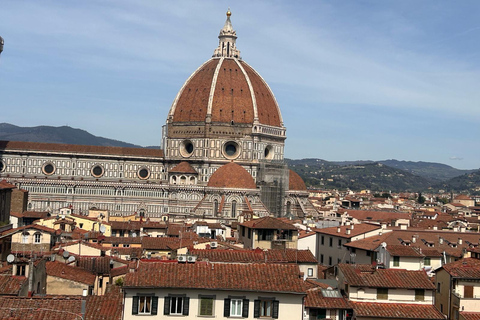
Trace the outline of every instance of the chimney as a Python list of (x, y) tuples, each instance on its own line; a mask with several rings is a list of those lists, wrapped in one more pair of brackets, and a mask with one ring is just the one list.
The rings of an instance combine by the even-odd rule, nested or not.
[(464, 226), (460, 227), (460, 232), (464, 233), (465, 231), (466, 233), (466, 227), (462, 227)]
[(457, 244), (461, 245), (463, 243), (462, 238), (458, 238)]
[(353, 230), (354, 229), (354, 225), (353, 222), (350, 226), (350, 229)]
[(440, 237), (439, 240), (439, 244), (443, 244), (444, 242), (444, 241), (443, 237)]
[(350, 235), (351, 231), (351, 229), (347, 229), (346, 232), (347, 235)]
[(341, 232), (341, 228), (339, 227), (337, 227), (337, 233), (340, 233)]
[(412, 241), (411, 239), (412, 243), (416, 243), (416, 237), (414, 234), (412, 237)]
[(433, 230), (438, 230), (438, 228), (435, 224), (435, 226), (433, 226)]

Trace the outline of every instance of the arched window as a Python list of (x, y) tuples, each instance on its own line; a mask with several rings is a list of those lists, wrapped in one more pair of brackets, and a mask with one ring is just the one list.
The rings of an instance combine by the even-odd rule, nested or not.
[(214, 202), (213, 210), (213, 214), (216, 215), (218, 212), (218, 200), (215, 199)]
[(232, 201), (231, 216), (232, 218), (236, 218), (237, 212), (237, 201), (235, 200)]
[(187, 184), (186, 183), (186, 177), (185, 176), (181, 176), (180, 180), (180, 184), (183, 185)]
[(172, 178), (172, 184), (177, 184), (177, 178), (178, 177), (174, 176)]
[(289, 201), (288, 200), (286, 210), (287, 214), (291, 214), (291, 202)]
[(28, 243), (30, 234), (28, 232), (24, 232), (23, 234), (22, 232), (22, 240), (21, 238), (22, 243)]

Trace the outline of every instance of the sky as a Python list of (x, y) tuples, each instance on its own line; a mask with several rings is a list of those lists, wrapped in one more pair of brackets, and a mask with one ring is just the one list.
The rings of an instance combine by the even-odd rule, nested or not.
[(244, 60), (259, 72), (275, 93), (287, 129), (286, 158), (318, 158), (331, 161), (392, 159), (444, 163), (460, 169), (480, 169), (480, 12), (480, 2), (476, 0), (456, 2), (443, 0), (359, 1), (231, 1), (91, 0), (85, 1), (1, 0), (0, 34), (5, 40), (4, 50), (0, 57), (0, 121), (20, 126), (65, 125), (86, 130), (95, 135), (145, 146), (160, 145), (161, 131), (174, 98), (187, 78), (204, 62), (210, 58), (218, 44), (218, 34), (225, 21), (225, 13), (230, 6), (232, 23), (237, 33), (237, 46)]

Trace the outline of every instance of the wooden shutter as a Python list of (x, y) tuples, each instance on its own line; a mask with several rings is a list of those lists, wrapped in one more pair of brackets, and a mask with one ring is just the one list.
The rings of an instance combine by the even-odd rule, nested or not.
[(135, 296), (133, 297), (132, 310), (132, 314), (134, 315), (138, 314), (139, 298), (139, 296)]
[(260, 316), (260, 300), (254, 300), (254, 318), (259, 318)]
[(170, 313), (170, 307), (171, 297), (166, 296), (165, 298), (164, 296), (164, 315), (169, 315)]
[(249, 308), (249, 299), (243, 299), (242, 313), (242, 317), (244, 318), (248, 318)]
[(225, 300), (224, 298), (224, 317), (230, 317), (230, 307), (231, 299), (226, 298)]
[(473, 288), (475, 287), (471, 286), (464, 286), (464, 298), (473, 298)]
[(189, 302), (190, 298), (188, 297), (184, 297), (183, 310), (182, 314), (185, 316), (188, 316), (189, 314)]
[(273, 307), (272, 318), (277, 319), (278, 319), (279, 311), (279, 302), (278, 300), (274, 300), (273, 303)]
[(158, 298), (157, 296), (153, 296), (152, 298), (151, 296), (152, 301), (152, 305), (151, 314), (153, 315), (157, 315), (158, 311)]

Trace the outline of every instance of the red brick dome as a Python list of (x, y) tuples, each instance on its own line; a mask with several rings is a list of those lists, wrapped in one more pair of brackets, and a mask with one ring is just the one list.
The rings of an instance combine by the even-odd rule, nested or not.
[(207, 61), (195, 71), (185, 83), (177, 95), (170, 110), (169, 118), (172, 123), (194, 123), (198, 124), (206, 122), (236, 124), (252, 124), (256, 123), (283, 128), (283, 122), (277, 102), (270, 88), (258, 73), (244, 61), (234, 58), (216, 57)]
[(301, 177), (295, 172), (293, 170), (289, 170), (289, 190), (296, 191), (306, 191), (307, 189), (305, 183)]
[(207, 185), (208, 187), (225, 188), (255, 189), (256, 189), (256, 185), (254, 180), (248, 171), (241, 166), (233, 162), (230, 162), (217, 169), (212, 175)]

